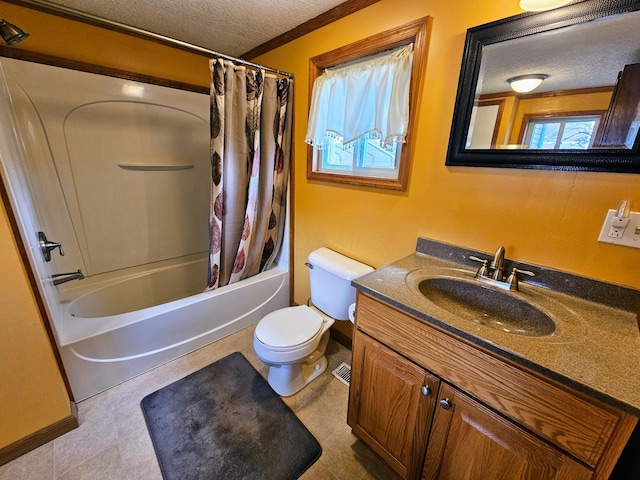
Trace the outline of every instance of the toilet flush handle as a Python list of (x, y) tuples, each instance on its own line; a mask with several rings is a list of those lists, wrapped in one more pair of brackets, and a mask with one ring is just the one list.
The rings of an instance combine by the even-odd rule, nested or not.
[(305, 262), (305, 267), (306, 265), (309, 269), (313, 269), (314, 267), (313, 265), (308, 262)]

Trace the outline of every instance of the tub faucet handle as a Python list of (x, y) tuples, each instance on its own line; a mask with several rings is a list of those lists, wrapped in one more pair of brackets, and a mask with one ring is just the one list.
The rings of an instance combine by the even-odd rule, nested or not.
[(38, 232), (38, 241), (40, 248), (46, 262), (51, 261), (51, 251), (58, 247), (61, 256), (64, 256), (64, 251), (63, 251), (61, 243), (49, 241), (44, 233), (45, 232)]

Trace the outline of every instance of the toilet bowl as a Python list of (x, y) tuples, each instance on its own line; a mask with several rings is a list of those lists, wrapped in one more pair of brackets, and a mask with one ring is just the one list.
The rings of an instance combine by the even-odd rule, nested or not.
[(327, 367), (327, 360), (324, 354), (329, 340), (329, 329), (335, 321), (349, 321), (349, 309), (355, 301), (355, 289), (351, 284), (351, 280), (374, 270), (370, 267), (323, 247), (309, 254), (307, 266), (310, 270), (311, 306), (299, 306), (283, 308), (266, 315), (258, 324), (254, 332), (254, 349), (259, 359), (269, 367), (268, 381), (272, 388), (281, 396), (292, 396), (325, 371)]
[(295, 306), (277, 310), (264, 317), (258, 324), (254, 332), (254, 340), (253, 345), (257, 356), (265, 365), (269, 366), (268, 381), (272, 388), (281, 396), (290, 396), (299, 391), (307, 384), (324, 372), (327, 366), (327, 361), (324, 355), (329, 338), (329, 329), (335, 320), (325, 315), (316, 308), (307, 306)]

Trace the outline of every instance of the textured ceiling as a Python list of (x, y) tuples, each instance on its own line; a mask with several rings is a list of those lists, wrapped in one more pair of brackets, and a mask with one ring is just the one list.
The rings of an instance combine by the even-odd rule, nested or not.
[(613, 16), (565, 28), (532, 35), (488, 46), (483, 49), (481, 93), (485, 94), (509, 91), (508, 78), (525, 74), (545, 74), (550, 75), (534, 93), (549, 91), (608, 86), (615, 85), (618, 73), (625, 65), (640, 62), (640, 11), (621, 15)]
[(189, 43), (228, 55), (238, 56), (345, 2), (345, 0), (47, 0), (46, 4), (67, 7), (77, 11)]
[[(239, 56), (346, 1), (342, 0), (34, 0), (34, 3), (59, 6), (182, 41), (232, 56)], [(550, 76), (535, 92), (614, 85), (617, 73), (627, 64), (640, 62), (640, 11), (629, 14), (614, 16), (546, 33), (537, 34), (489, 46), (483, 49), (483, 71), (480, 91), (484, 94), (509, 91), (507, 78), (528, 73), (542, 73)]]

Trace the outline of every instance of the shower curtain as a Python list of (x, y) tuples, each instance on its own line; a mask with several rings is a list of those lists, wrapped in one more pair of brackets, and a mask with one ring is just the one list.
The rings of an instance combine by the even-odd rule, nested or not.
[(235, 282), (268, 269), (273, 263), (283, 240), (290, 158), (293, 96), (293, 81), (235, 64), (217, 57), (210, 61), (211, 73), (211, 159), (212, 186), (209, 227), (210, 241), (208, 290)]

